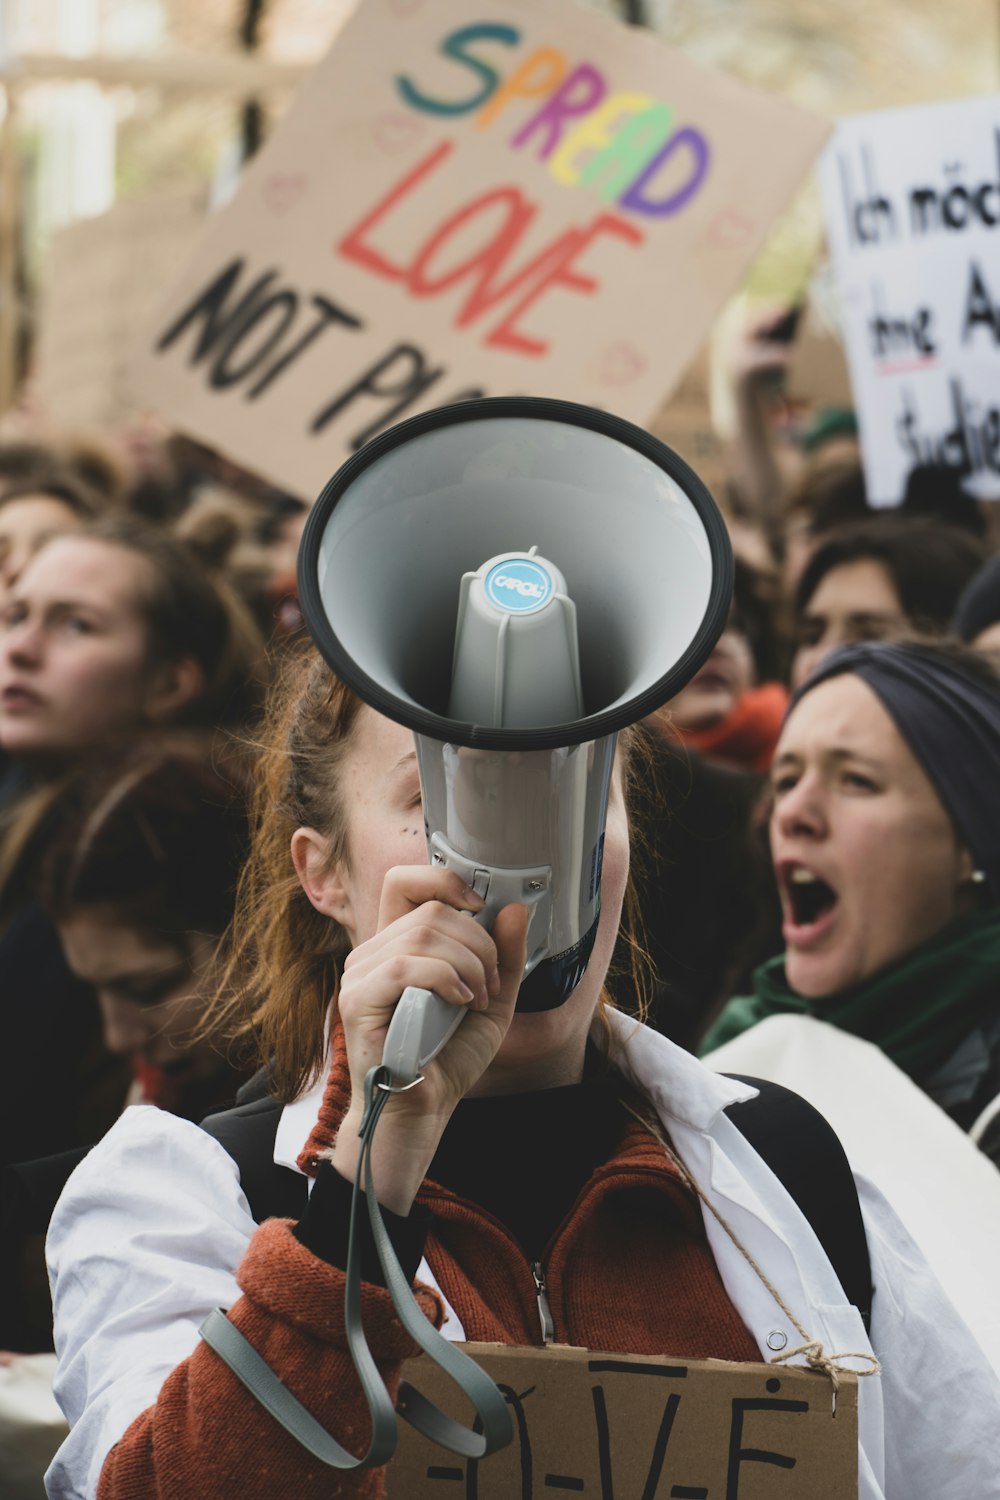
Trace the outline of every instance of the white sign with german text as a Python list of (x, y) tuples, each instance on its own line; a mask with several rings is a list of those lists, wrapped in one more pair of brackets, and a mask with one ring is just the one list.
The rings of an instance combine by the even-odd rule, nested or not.
[(964, 488), (980, 498), (1000, 498), (1000, 95), (858, 116), (841, 121), (822, 158), (820, 170), (830, 244), (840, 291), (842, 314), (870, 499), (875, 505), (892, 506), (902, 501), (910, 471), (923, 464), (944, 464), (960, 474)]

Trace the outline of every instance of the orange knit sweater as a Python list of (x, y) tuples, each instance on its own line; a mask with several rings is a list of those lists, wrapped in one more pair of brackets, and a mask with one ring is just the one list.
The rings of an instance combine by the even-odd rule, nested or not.
[[(698, 1203), (644, 1126), (629, 1122), (614, 1156), (595, 1170), (545, 1252), (546, 1273), (556, 1341), (608, 1351), (754, 1361), (760, 1353), (724, 1291), (705, 1238)], [(336, 1500), (347, 1496), (374, 1500), (383, 1493), (381, 1470), (340, 1474), (318, 1465), (268, 1416), (210, 1348), (203, 1344), (166, 1379), (156, 1403), (137, 1418), (106, 1459), (98, 1500), (228, 1500), (237, 1490), (242, 1500)], [(311, 1254), (292, 1234), (290, 1221), (270, 1220), (257, 1230), (236, 1275), (243, 1294), (228, 1315), (288, 1386), (339, 1441), (358, 1453), (367, 1445), (368, 1420), (346, 1348), (343, 1321), (344, 1274)], [(436, 1216), (426, 1247), (426, 1257), (470, 1339), (533, 1346), (542, 1343), (534, 1276), (507, 1229), (483, 1210), (428, 1180), (418, 1197)], [(369, 1285), (363, 1292), (364, 1323), (370, 1347), (393, 1393), (402, 1360), (418, 1352), (393, 1315), (388, 1292)], [(343, 1049), (337, 1044), (319, 1125), (302, 1157), (308, 1161), (336, 1127), (346, 1101)], [(439, 1299), (424, 1287), (417, 1295), (427, 1315), (441, 1324)]]

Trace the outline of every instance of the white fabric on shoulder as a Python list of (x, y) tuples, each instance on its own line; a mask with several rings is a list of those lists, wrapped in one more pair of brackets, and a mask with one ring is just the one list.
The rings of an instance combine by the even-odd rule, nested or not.
[[(923, 1500), (1000, 1500), (1000, 1463), (997, 1456), (1000, 1433), (1000, 1383), (987, 1358), (927, 1262), (922, 1251), (876, 1186), (863, 1176), (855, 1174), (870, 1254), (874, 1289), (871, 1340), (883, 1367), (879, 1381), (886, 1415), (884, 1443), (887, 1495)], [(858, 1384), (866, 1388), (876, 1383), (866, 1379)]]
[(709, 1068), (753, 1074), (780, 1083), (804, 1096), (825, 1116), (841, 1140), (853, 1166), (880, 1187), (918, 1245), (955, 1307), (975, 1334), (996, 1371), (1000, 1374), (1000, 1295), (996, 1272), (996, 1248), (1000, 1240), (1000, 1173), (959, 1127), (876, 1046), (812, 1016), (784, 1015), (766, 1018), (702, 1059)]
[(167, 1375), (195, 1349), (200, 1325), (213, 1307), (229, 1308), (240, 1295), (234, 1275), (256, 1227), (241, 1189), (236, 1164), (220, 1144), (195, 1125), (151, 1106), (130, 1107), (71, 1175), (53, 1213), (47, 1244), (59, 1361), (55, 1395), (72, 1428), (45, 1477), (50, 1500), (94, 1500), (106, 1455), (138, 1415), (155, 1400)]

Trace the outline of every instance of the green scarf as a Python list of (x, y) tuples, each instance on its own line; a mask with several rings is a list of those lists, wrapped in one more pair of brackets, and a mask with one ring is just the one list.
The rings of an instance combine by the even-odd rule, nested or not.
[(702, 1056), (770, 1015), (807, 1013), (876, 1044), (915, 1081), (933, 1072), (984, 1019), (996, 1015), (1000, 1004), (1000, 912), (994, 909), (955, 920), (905, 958), (852, 989), (830, 996), (807, 999), (794, 992), (787, 983), (783, 955), (769, 961), (754, 972), (754, 994), (731, 1000), (704, 1038), (699, 1049)]

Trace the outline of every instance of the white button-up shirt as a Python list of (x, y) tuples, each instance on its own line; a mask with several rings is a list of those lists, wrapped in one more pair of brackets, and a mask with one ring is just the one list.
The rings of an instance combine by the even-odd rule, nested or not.
[[(806, 1219), (774, 1175), (723, 1111), (755, 1090), (711, 1071), (660, 1035), (612, 1012), (615, 1060), (624, 1074), (652, 1103), (681, 1161), (801, 1327), (830, 1354), (875, 1349), (882, 1374), (859, 1380), (859, 1500), (1000, 1500), (1000, 1383), (891, 1209), (871, 1183), (858, 1179), (875, 1290), (871, 1341)], [(240, 1295), (234, 1275), (255, 1228), (233, 1161), (217, 1141), (190, 1123), (149, 1106), (130, 1108), (72, 1175), (52, 1217), (48, 1246), (59, 1362), (55, 1393), (72, 1427), (45, 1479), (50, 1500), (95, 1500), (104, 1458), (139, 1413), (154, 1402), (166, 1375), (196, 1347), (199, 1326), (214, 1307), (230, 1307)], [(703, 1207), (706, 1234), (727, 1292), (767, 1361), (775, 1351), (802, 1344), (802, 1336), (712, 1212)], [(283, 1111), (275, 1139), (274, 1160), (292, 1168), (318, 1114), (322, 1082)], [(453, 1309), (442, 1330), (456, 1340), (465, 1336)], [(436, 1284), (425, 1261), (419, 1279)]]

